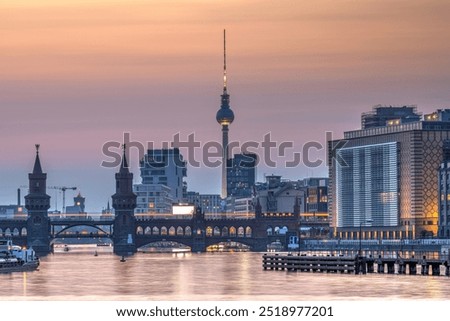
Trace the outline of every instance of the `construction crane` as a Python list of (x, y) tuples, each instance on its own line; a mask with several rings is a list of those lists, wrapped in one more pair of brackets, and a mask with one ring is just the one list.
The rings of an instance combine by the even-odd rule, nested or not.
[(77, 190), (77, 187), (73, 187), (59, 186), (49, 186), (48, 189), (56, 189), (62, 191), (63, 195), (63, 214), (67, 213), (66, 212), (65, 201), (65, 194), (66, 190)]

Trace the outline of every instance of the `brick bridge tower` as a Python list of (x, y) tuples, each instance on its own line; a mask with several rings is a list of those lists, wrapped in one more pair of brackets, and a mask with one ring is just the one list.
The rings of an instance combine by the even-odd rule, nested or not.
[(28, 211), (27, 224), (27, 246), (33, 248), (38, 253), (42, 255), (48, 254), (51, 250), (50, 245), (50, 221), (48, 215), (48, 210), (50, 207), (50, 196), (46, 194), (46, 186), (47, 174), (42, 171), (39, 155), (39, 146), (41, 145), (36, 144), (36, 155), (33, 172), (29, 174), (29, 194), (25, 196), (25, 206)]
[(112, 197), (112, 203), (115, 210), (115, 215), (113, 229), (113, 233), (114, 253), (121, 255), (131, 254), (136, 252), (135, 236), (136, 232), (134, 210), (136, 207), (136, 200), (137, 196), (133, 192), (133, 174), (129, 171), (128, 164), (126, 157), (126, 147), (124, 144), (123, 149), (123, 155), (120, 167), (119, 172), (115, 174), (116, 184), (116, 193)]

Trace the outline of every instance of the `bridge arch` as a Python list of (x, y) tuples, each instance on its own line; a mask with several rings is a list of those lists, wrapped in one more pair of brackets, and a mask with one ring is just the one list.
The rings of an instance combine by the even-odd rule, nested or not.
[(19, 229), (18, 228), (14, 228), (13, 232), (12, 233), (13, 236), (19, 236)]
[(93, 224), (85, 223), (78, 223), (80, 224), (75, 224), (67, 226), (62, 229), (54, 235), (56, 237), (62, 234), (66, 231), (72, 228), (80, 226), (86, 226), (91, 227), (107, 235), (109, 235), (110, 234), (98, 226)]
[(4, 234), (6, 236), (11, 236), (11, 232), (10, 228), (6, 228)]
[(221, 235), (221, 232), (219, 227), (217, 226), (215, 226), (213, 231), (213, 235), (216, 237)]
[(142, 227), (140, 226), (139, 225), (136, 229), (136, 234), (139, 235), (143, 235), (144, 232)]
[[(152, 241), (143, 245), (139, 246), (139, 250), (143, 252), (157, 252), (166, 249), (181, 249), (185, 250), (188, 249), (192, 249), (192, 247), (189, 243), (183, 243), (185, 242), (178, 240), (174, 241), (162, 239), (158, 240)], [(153, 251), (151, 248), (158, 248), (158, 250), (154, 249)]]
[(245, 233), (245, 231), (243, 227), (241, 225), (239, 228), (238, 226), (237, 235), (239, 237), (244, 237)]
[(236, 228), (233, 226), (232, 225), (229, 229), (229, 236), (232, 237), (236, 237)]
[(210, 251), (214, 252), (216, 251), (220, 252), (237, 251), (251, 251), (252, 249), (252, 245), (254, 245), (250, 242), (246, 241), (246, 239), (242, 239), (242, 242), (241, 240), (227, 241), (208, 242), (206, 247), (206, 251)]
[(155, 226), (154, 228), (153, 226), (152, 233), (154, 235), (159, 235), (160, 233), (159, 228)]
[(21, 236), (27, 236), (27, 228), (25, 227), (24, 226), (21, 230)]
[(206, 237), (211, 237), (213, 234), (213, 228), (211, 226), (207, 226), (206, 229)]
[(144, 234), (147, 235), (151, 235), (151, 228), (147, 226), (144, 231)]
[(175, 236), (176, 232), (175, 227), (173, 226), (171, 226), (168, 231), (168, 235), (171, 236)]
[(266, 231), (268, 236), (274, 235), (273, 234), (274, 232), (272, 227), (270, 226), (268, 226)]
[(166, 235), (168, 234), (167, 227), (163, 226), (162, 226), (160, 230), (160, 235)]
[(190, 226), (186, 226), (185, 231), (185, 236), (191, 236), (192, 234), (192, 230)]
[(177, 233), (176, 231), (177, 236), (184, 236), (184, 232), (183, 227), (179, 226), (177, 228)]
[(3, 231), (0, 227), (0, 236), (3, 236)]

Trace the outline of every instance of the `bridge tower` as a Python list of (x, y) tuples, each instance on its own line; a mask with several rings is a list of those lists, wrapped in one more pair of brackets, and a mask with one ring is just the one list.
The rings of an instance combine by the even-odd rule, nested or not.
[(46, 186), (47, 174), (42, 171), (39, 155), (39, 146), (41, 145), (36, 144), (36, 155), (33, 172), (29, 174), (29, 194), (25, 196), (25, 206), (28, 211), (27, 224), (27, 246), (33, 248), (38, 253), (42, 255), (48, 254), (51, 250), (50, 245), (50, 221), (48, 215), (48, 210), (50, 207), (50, 196), (46, 194)]
[(136, 252), (135, 236), (136, 232), (134, 210), (136, 207), (136, 200), (137, 196), (133, 192), (133, 174), (129, 171), (128, 164), (126, 157), (126, 147), (124, 144), (123, 149), (123, 155), (120, 167), (119, 172), (115, 174), (116, 184), (116, 193), (112, 197), (112, 203), (115, 210), (115, 215), (113, 229), (113, 234), (114, 252), (120, 255), (131, 254)]
[(196, 253), (197, 252), (206, 252), (206, 227), (205, 216), (202, 207), (197, 206), (193, 218), (193, 225), (192, 223), (193, 228), (192, 233), (193, 241), (192, 252)]

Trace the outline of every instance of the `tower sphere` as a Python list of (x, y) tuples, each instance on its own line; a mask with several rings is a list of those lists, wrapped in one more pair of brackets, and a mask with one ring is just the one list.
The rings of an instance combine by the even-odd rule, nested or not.
[(224, 125), (228, 125), (232, 123), (234, 119), (234, 114), (232, 110), (228, 107), (226, 108), (223, 107), (219, 109), (216, 115), (216, 119), (219, 124)]

